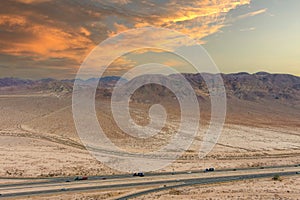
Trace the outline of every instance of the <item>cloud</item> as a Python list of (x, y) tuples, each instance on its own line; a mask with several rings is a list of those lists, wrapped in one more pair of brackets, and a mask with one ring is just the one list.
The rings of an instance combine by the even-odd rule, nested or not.
[(115, 31), (108, 31), (108, 35), (109, 37), (113, 37), (113, 36), (117, 35), (117, 34), (122, 32), (128, 30), (128, 29), (129, 28), (124, 25), (116, 23), (114, 23), (114, 27)]
[(110, 0), (110, 2), (119, 4), (124, 5), (132, 2), (129, 0)]
[(91, 35), (91, 32), (85, 28), (84, 27), (80, 27), (80, 33), (81, 33), (88, 37), (89, 36)]
[(240, 29), (241, 32), (252, 31), (256, 30), (256, 27), (252, 27), (248, 28)]
[(237, 20), (238, 19), (242, 19), (255, 16), (266, 12), (267, 11), (266, 7), (265, 9), (261, 9), (256, 11), (250, 12), (243, 15), (238, 16)]
[[(187, 34), (195, 39), (200, 40), (205, 37), (218, 31), (224, 26), (225, 16), (230, 10), (234, 9), (238, 6), (249, 4), (250, 0), (239, 1), (229, 0), (224, 0), (210, 1), (206, 0), (202, 1), (185, 1), (174, 0), (170, 1), (164, 1), (166, 2), (163, 6), (158, 4), (149, 4), (153, 9), (149, 8), (141, 18), (137, 17), (132, 19), (134, 23), (133, 27), (137, 28), (147, 26), (155, 26), (173, 29)], [(127, 27), (130, 28), (131, 26)]]
[(26, 4), (35, 4), (47, 2), (52, 1), (50, 0), (15, 0), (18, 2)]
[(109, 70), (112, 71), (117, 72), (121, 70), (125, 70), (130, 69), (136, 66), (137, 63), (134, 61), (130, 59), (125, 56), (123, 56), (118, 58), (109, 66)]
[[(149, 26), (153, 26), (167, 28), (182, 32), (200, 41), (204, 37), (217, 32), (224, 26), (224, 20), (226, 15), (229, 11), (242, 5), (249, 4), (250, 0), (194, 0), (188, 1), (174, 0), (86, 0), (13, 0), (1, 2), (0, 21), (0, 53), (13, 56), (31, 57), (37, 60), (54, 60), (51, 58), (64, 58), (77, 61), (72, 68), (77, 68), (84, 58), (94, 46), (106, 39), (129, 29)], [(240, 17), (240, 18), (254, 16), (267, 10), (260, 10)], [(146, 35), (142, 38), (150, 43), (156, 38), (150, 35)], [(172, 38), (172, 35), (167, 35), (163, 38)], [(128, 44), (135, 41), (129, 38)], [(183, 41), (178, 41), (179, 45)], [(155, 41), (159, 43), (164, 41)], [(40, 63), (42, 68), (44, 64)], [(45, 65), (49, 65), (48, 61)]]
[[(2, 44), (1, 53), (5, 53), (11, 55), (18, 55), (23, 56), (38, 55), (42, 57), (68, 57), (76, 59), (80, 52), (85, 51), (92, 42), (88, 38), (81, 35), (77, 33), (68, 32), (62, 29), (55, 27), (48, 26), (41, 24), (33, 23), (29, 20), (24, 17), (16, 16), (12, 15), (0, 16), (0, 25), (1, 25), (7, 28), (1, 33), (2, 39), (0, 42)], [(85, 34), (89, 34), (86, 31)]]

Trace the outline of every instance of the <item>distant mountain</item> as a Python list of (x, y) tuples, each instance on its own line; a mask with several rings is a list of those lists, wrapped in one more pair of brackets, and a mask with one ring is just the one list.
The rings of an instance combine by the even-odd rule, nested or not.
[(99, 79), (100, 78), (92, 78), (85, 81), (85, 83), (92, 84), (97, 84), (98, 82), (99, 87), (108, 88), (114, 87), (117, 83), (119, 81), (124, 82), (128, 81), (127, 80), (117, 76), (108, 76), (104, 77)]
[[(60, 94), (68, 94), (72, 92), (75, 79), (70, 80), (68, 79), (62, 80), (58, 80), (50, 78), (48, 78), (37, 80), (31, 80), (15, 78), (0, 78), (0, 90), (3, 91), (14, 91), (16, 92), (21, 91), (23, 92), (28, 90), (36, 92), (43, 92), (47, 93), (48, 92)], [(94, 78), (86, 80), (77, 80), (79, 81), (83, 84), (89, 85), (93, 83), (99, 83), (99, 87), (110, 88), (112, 87), (121, 79), (122, 82), (126, 82), (126, 80), (116, 76), (109, 76), (103, 78), (97, 79), (99, 78)]]
[(296, 100), (300, 100), (300, 92), (299, 87), (300, 81), (300, 77), (284, 74), (269, 74), (264, 72), (260, 72), (255, 74), (249, 75), (251, 74), (235, 74), (223, 75), (224, 82), (226, 87), (229, 94), (238, 98), (248, 100), (252, 100), (264, 98), (265, 99), (275, 99)]
[[(271, 74), (264, 72), (260, 72), (255, 74), (242, 73), (230, 74), (221, 74), (224, 84), (228, 98), (234, 98), (249, 101), (270, 100), (286, 102), (295, 102), (300, 101), (300, 77), (284, 74)], [(213, 74), (183, 74), (188, 81), (194, 89), (198, 97), (204, 99), (208, 99), (209, 95), (208, 89), (203, 77), (206, 77), (206, 80), (213, 81)], [(159, 85), (155, 84), (149, 84), (138, 89), (134, 97), (140, 100), (147, 101), (151, 100), (151, 95), (155, 93), (162, 97), (169, 97), (174, 98), (174, 94), (169, 90)], [(177, 80), (179, 75), (175, 74), (167, 77), (168, 79), (173, 80)], [(132, 85), (136, 84), (136, 80), (131, 80), (128, 84)], [(165, 80), (161, 80), (162, 83)]]
[[(235, 98), (250, 101), (254, 101), (262, 99), (280, 101), (300, 101), (300, 77), (286, 74), (272, 74), (264, 72), (260, 72), (253, 74), (242, 72), (241, 73), (229, 74), (221, 74), (226, 90), (228, 98)], [(14, 78), (2, 78), (0, 81), (0, 88), (3, 92), (4, 89), (24, 90), (24, 89), (28, 90), (68, 94), (72, 92), (73, 85), (75, 80), (66, 80), (44, 79), (34, 81), (32, 80), (26, 80)], [(99, 79), (97, 78), (86, 80), (79, 80), (87, 84), (95, 83), (99, 83), (99, 88), (98, 92), (103, 93), (103, 96), (108, 97), (111, 95), (112, 89), (118, 81), (122, 81), (125, 85), (129, 85), (133, 86), (138, 81), (134, 79), (129, 81), (116, 76), (110, 76)], [(188, 81), (194, 89), (199, 98), (207, 98), (209, 94), (206, 84), (203, 78), (204, 75), (208, 80), (214, 76), (213, 74), (182, 74)], [(164, 87), (154, 84), (150, 84), (144, 86), (137, 90), (135, 97), (146, 100), (151, 98), (152, 94), (157, 93), (159, 97), (169, 97), (174, 98), (174, 94)], [(167, 77), (158, 76), (159, 79), (166, 79), (174, 80), (178, 79), (178, 74), (174, 74)], [(167, 80), (161, 80), (162, 82)]]
[(1, 79), (0, 80), (0, 87), (6, 87), (15, 86), (30, 85), (34, 83), (34, 81), (30, 80), (21, 79), (15, 78), (3, 78)]

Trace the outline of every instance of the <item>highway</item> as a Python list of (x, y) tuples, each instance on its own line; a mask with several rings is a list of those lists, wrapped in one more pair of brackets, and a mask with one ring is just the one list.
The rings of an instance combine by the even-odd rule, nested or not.
[(139, 192), (132, 194), (119, 198), (116, 199), (118, 200), (125, 200), (133, 198), (151, 193), (157, 192), (174, 188), (184, 187), (196, 185), (207, 184), (221, 183), (233, 181), (243, 180), (261, 178), (274, 177), (275, 175), (284, 176), (288, 176), (297, 175), (297, 173), (295, 172), (284, 172), (280, 173), (275, 173), (255, 174), (247, 175), (229, 176), (221, 177), (207, 178), (188, 180), (184, 180), (184, 183), (182, 184), (175, 185), (157, 188), (152, 189)]
[[(89, 180), (81, 181), (75, 181), (73, 177), (66, 177), (37, 179), (20, 179), (6, 178), (6, 180), (14, 180), (23, 181), (16, 183), (0, 184), (0, 199), (29, 196), (37, 196), (55, 194), (61, 194), (75, 192), (100, 191), (107, 191), (138, 187), (145, 190), (140, 192), (119, 198), (120, 199), (128, 199), (153, 192), (172, 188), (189, 186), (193, 185), (217, 183), (249, 179), (271, 177), (275, 175), (284, 176), (298, 175), (297, 172), (300, 171), (300, 165), (289, 165), (287, 166), (277, 166), (253, 168), (227, 169), (219, 170), (212, 172), (197, 171), (187, 172), (176, 172), (154, 173), (145, 174), (145, 177), (134, 177), (128, 174), (121, 175), (97, 176), (89, 177)], [(1, 180), (6, 177), (0, 177)]]

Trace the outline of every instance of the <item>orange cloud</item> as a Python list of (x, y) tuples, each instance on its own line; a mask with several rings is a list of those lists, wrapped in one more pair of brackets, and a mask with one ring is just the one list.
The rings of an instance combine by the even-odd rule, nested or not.
[(18, 26), (24, 26), (26, 23), (26, 19), (24, 17), (16, 15), (10, 15), (12, 16), (6, 15), (0, 15), (0, 26), (6, 25), (8, 28), (12, 28)]
[[(141, 11), (132, 12), (121, 7), (125, 4), (129, 4), (133, 1), (125, 0), (115, 0), (113, 1), (103, 1), (104, 5), (111, 3), (119, 4), (119, 7), (113, 7), (117, 12), (115, 13), (129, 12), (125, 15), (121, 15), (128, 20), (128, 26), (118, 22), (114, 22), (112, 28), (108, 27), (103, 27), (106, 31), (107, 36), (111, 37), (119, 33), (135, 27), (136, 28), (148, 26), (155, 26), (173, 29), (187, 34), (196, 39), (200, 39), (206, 36), (214, 33), (220, 30), (224, 26), (223, 22), (225, 13), (241, 5), (248, 4), (251, 0), (216, 0), (212, 1), (208, 0), (184, 2), (177, 0), (172, 0), (168, 1), (163, 5), (143, 1), (139, 2), (141, 7)], [(85, 11), (91, 19), (90, 25), (83, 26), (84, 24), (77, 28), (59, 26), (55, 26), (56, 21), (49, 16), (44, 17), (52, 24), (32, 22), (29, 17), (43, 18), (42, 16), (33, 12), (24, 11), (19, 14), (15, 13), (10, 15), (0, 15), (0, 26), (5, 26), (5, 30), (14, 32), (15, 33), (19, 32), (20, 37), (26, 35), (23, 40), (19, 38), (17, 42), (9, 41), (10, 45), (4, 45), (0, 52), (14, 55), (29, 54), (36, 54), (48, 57), (62, 57), (66, 56), (78, 60), (78, 55), (82, 55), (82, 51), (87, 52), (99, 40), (94, 42), (91, 37), (92, 33), (98, 30), (97, 25), (93, 19), (110, 15), (113, 10), (108, 10), (103, 5), (101, 8), (101, 1), (95, 1), (95, 9), (86, 9)], [(49, 0), (14, 0), (26, 4), (40, 4), (50, 2)], [(156, 7), (158, 10), (143, 11), (142, 5)], [(261, 10), (247, 15), (255, 15), (263, 12), (266, 10)], [(136, 15), (136, 12), (142, 13), (145, 12), (143, 16)], [(103, 16), (97, 9), (105, 11)], [(1, 41), (2, 44), (8, 41)], [(64, 9), (70, 9), (68, 6)]]
[[(76, 51), (72, 51), (72, 49), (81, 49), (85, 51), (89, 50), (93, 46), (92, 41), (85, 37), (90, 33), (85, 29), (81, 27), (81, 32), (86, 36), (83, 36), (77, 33), (71, 33), (59, 28), (49, 26), (40, 24), (34, 24), (26, 19), (25, 17), (19, 16), (9, 15), (11, 16), (5, 15), (7, 16), (0, 16), (0, 25), (4, 25), (7, 27), (6, 31), (15, 33), (19, 33), (19, 38), (15, 41), (7, 41), (10, 43), (5, 45), (6, 41), (1, 41), (2, 44), (4, 44), (0, 50), (0, 53), (3, 53), (13, 55), (28, 55), (30, 56), (39, 55), (41, 59), (52, 57), (68, 57), (75, 60), (81, 61), (80, 52)], [(26, 37), (22, 39), (22, 35), (26, 35)]]
[(15, 1), (20, 2), (26, 4), (38, 3), (42, 3), (52, 1), (50, 0), (17, 0)]
[(80, 33), (84, 34), (86, 36), (90, 36), (91, 34), (91, 32), (85, 28), (83, 27), (80, 28)]
[(109, 31), (108, 34), (109, 37), (112, 37), (119, 33), (120, 33), (129, 29), (129, 28), (124, 25), (116, 23), (114, 23), (114, 29), (115, 27), (116, 31)]
[[(44, 60), (57, 60), (51, 58), (65, 58), (76, 62), (76, 64), (72, 63), (73, 67), (78, 67), (85, 57), (94, 46), (107, 38), (129, 29), (149, 26), (153, 26), (167, 28), (182, 32), (199, 41), (203, 38), (211, 34), (218, 32), (224, 25), (224, 20), (226, 13), (238, 6), (249, 4), (251, 0), (193, 0), (189, 1), (175, 0), (158, 1), (122, 0), (95, 0), (77, 1), (69, 0), (63, 1), (41, 0), (14, 0), (10, 1), (3, 1), (1, 4), (4, 12), (0, 13), (0, 53), (19, 57), (29, 56), (39, 61)], [(151, 47), (153, 42), (158, 44), (163, 43), (168, 39), (176, 40), (178, 45), (186, 45), (185, 41), (171, 34), (165, 35), (159, 35), (164, 33), (154, 33), (140, 36), (139, 40), (145, 41)], [(127, 44), (131, 45), (136, 42), (136, 35), (133, 33), (131, 37), (127, 39)], [(113, 46), (107, 48), (107, 52), (112, 51), (121, 51), (117, 45)], [(120, 60), (117, 64), (121, 66), (134, 64)], [(251, 16), (265, 12), (262, 10), (246, 15)], [(50, 65), (48, 62), (44, 65)]]
[(123, 69), (130, 68), (134, 67), (137, 63), (135, 61), (131, 60), (124, 56), (122, 56), (118, 58), (110, 65), (111, 69), (115, 68), (119, 68), (117, 69), (121, 68)]
[[(179, 31), (189, 35), (189, 36), (199, 40), (211, 34), (218, 32), (225, 24), (224, 24), (226, 13), (235, 8), (242, 5), (249, 4), (251, 0), (218, 0), (212, 1), (206, 0), (204, 1), (192, 1), (188, 3), (184, 2), (175, 1), (171, 1), (165, 6), (167, 7), (166, 14), (162, 14), (162, 16), (158, 16), (150, 17), (150, 20), (138, 21), (135, 25), (136, 29), (137, 28), (154, 25), (160, 27), (164, 27)], [(260, 14), (258, 13), (252, 13), (255, 14)]]

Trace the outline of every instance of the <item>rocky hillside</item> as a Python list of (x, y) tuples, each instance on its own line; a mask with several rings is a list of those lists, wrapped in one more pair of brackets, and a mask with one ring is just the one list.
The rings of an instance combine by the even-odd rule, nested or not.
[[(275, 101), (285, 103), (292, 103), (294, 104), (300, 100), (300, 77), (283, 74), (270, 74), (263, 72), (253, 74), (244, 73), (230, 74), (222, 74), (222, 76), (228, 99), (236, 99), (248, 101), (259, 101), (263, 100), (270, 101)], [(151, 84), (140, 87), (132, 97), (138, 101), (148, 101), (153, 98), (167, 98), (167, 100), (173, 99), (175, 95), (171, 91), (164, 87), (156, 84)], [(209, 94), (206, 83), (202, 77), (206, 75), (206, 80), (211, 81), (213, 80), (212, 74), (184, 74), (185, 77), (194, 89), (199, 99), (209, 99)], [(171, 75), (166, 78), (175, 83), (178, 78), (178, 75)], [(125, 85), (131, 86), (135, 85), (137, 80), (133, 79)], [(160, 83), (166, 82), (165, 77), (161, 77)], [(181, 91), (186, 89), (182, 86)], [(159, 76), (155, 78), (160, 78)]]
[[(222, 74), (222, 75), (228, 98), (234, 98), (248, 101), (267, 100), (287, 102), (296, 102), (300, 101), (300, 77), (284, 74), (271, 74), (263, 72), (252, 74), (245, 73), (227, 74)], [(0, 81), (0, 91), (10, 91), (27, 90), (68, 94), (71, 94), (74, 80), (57, 80), (53, 79), (29, 80), (25, 80), (13, 78), (2, 78)], [(134, 97), (143, 100), (150, 99), (154, 93), (160, 97), (169, 97), (174, 98), (174, 96), (167, 88), (154, 84), (149, 84), (138, 89)], [(205, 98), (208, 96), (208, 92), (206, 84), (201, 74), (183, 74), (186, 79), (187, 79), (194, 89), (199, 98)], [(105, 93), (102, 95), (109, 98), (113, 87), (120, 78), (118, 77), (107, 77), (100, 79), (99, 88), (100, 93)], [(175, 82), (179, 75), (171, 75), (166, 78)], [(132, 80), (128, 82), (125, 80), (121, 80), (127, 85), (134, 85), (137, 80)], [(96, 81), (99, 82), (97, 78), (84, 81), (88, 84)], [(208, 74), (203, 74), (208, 78), (214, 75)], [(162, 79), (167, 77), (158, 77)]]
[[(222, 74), (223, 79), (227, 94), (229, 98), (235, 97), (239, 99), (248, 100), (250, 101), (259, 99), (263, 99), (288, 100), (300, 100), (300, 77), (284, 74), (271, 74), (264, 72), (260, 72), (255, 74), (242, 73), (230, 74)], [(207, 88), (205, 82), (200, 74), (185, 74), (185, 76), (189, 82), (193, 85), (193, 87), (199, 89), (205, 93), (207, 93)]]

